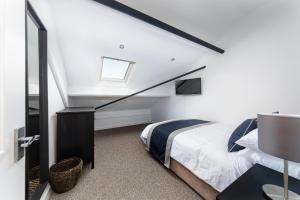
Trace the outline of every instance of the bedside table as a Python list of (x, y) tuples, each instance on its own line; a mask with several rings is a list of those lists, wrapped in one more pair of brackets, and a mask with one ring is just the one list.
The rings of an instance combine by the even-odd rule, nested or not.
[[(270, 199), (264, 195), (262, 189), (263, 184), (273, 184), (283, 186), (283, 174), (271, 169), (258, 164), (256, 164), (251, 168), (233, 183), (217, 196), (217, 200), (265, 200)], [(299, 194), (300, 194), (300, 181), (294, 178), (289, 177), (289, 189)]]

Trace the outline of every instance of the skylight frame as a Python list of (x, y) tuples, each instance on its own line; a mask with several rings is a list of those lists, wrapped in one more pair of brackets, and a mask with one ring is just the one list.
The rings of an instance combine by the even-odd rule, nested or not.
[[(127, 83), (129, 76), (132, 70), (133, 66), (135, 63), (135, 62), (127, 60), (120, 59), (106, 56), (102, 56), (101, 59), (100, 76), (100, 81), (111, 81), (116, 82)], [(109, 59), (119, 61), (128, 62), (129, 64), (127, 68), (127, 70), (125, 74), (123, 79), (113, 78), (108, 78), (102, 77), (103, 66), (104, 68), (103, 63), (104, 59)]]

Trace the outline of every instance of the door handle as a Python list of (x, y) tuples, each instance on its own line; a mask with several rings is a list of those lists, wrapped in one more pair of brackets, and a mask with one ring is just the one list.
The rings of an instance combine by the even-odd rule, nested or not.
[(26, 148), (30, 146), (34, 141), (38, 141), (40, 139), (40, 135), (33, 135), (35, 136), (25, 137), (19, 138), (18, 141), (23, 142), (25, 142), (20, 145), (20, 146), (24, 148)]

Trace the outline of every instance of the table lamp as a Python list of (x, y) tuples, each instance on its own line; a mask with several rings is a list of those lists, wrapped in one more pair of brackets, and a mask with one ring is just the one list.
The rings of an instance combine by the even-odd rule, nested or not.
[(300, 116), (292, 115), (270, 114), (258, 114), (258, 145), (260, 150), (264, 152), (273, 156), (278, 157), (284, 160), (284, 172), (283, 174), (284, 188), (275, 185), (269, 184), (263, 185), (263, 190), (265, 194), (269, 197), (274, 200), (289, 200), (300, 200), (300, 196), (293, 192), (288, 190), (288, 161), (292, 161), (300, 163)]

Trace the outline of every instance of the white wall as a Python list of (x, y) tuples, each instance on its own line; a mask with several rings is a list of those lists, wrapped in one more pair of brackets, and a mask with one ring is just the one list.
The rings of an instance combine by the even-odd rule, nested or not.
[(136, 110), (128, 110), (112, 111), (96, 112), (95, 115), (95, 130), (101, 130), (106, 129), (113, 128), (143, 124), (149, 123), (152, 121), (151, 118), (151, 113), (150, 109), (138, 109)]
[[(150, 109), (159, 99), (166, 98), (169, 94), (168, 88), (164, 87), (160, 87), (158, 89), (147, 92), (141, 94), (111, 105), (102, 109), (97, 110), (95, 117), (95, 130), (99, 130), (111, 128), (115, 128), (123, 126), (128, 126), (140, 124), (148, 123), (152, 121), (151, 116), (151, 111)], [(130, 93), (126, 90), (123, 91), (123, 93), (117, 93), (113, 94), (110, 87), (106, 87), (106, 91), (109, 93), (101, 92), (101, 95), (94, 95), (98, 93), (93, 93), (88, 88), (85, 90), (86, 94), (82, 94), (79, 90), (78, 93), (73, 93), (69, 100), (70, 106), (79, 107), (96, 107), (112, 101), (117, 99), (126, 95), (131, 94), (139, 90), (131, 90)], [(73, 90), (68, 90), (71, 92)]]
[(4, 115), (3, 111), (4, 91), (4, 60), (5, 56), (4, 54), (5, 46), (4, 39), (5, 39), (4, 35), (5, 25), (4, 27), (5, 17), (4, 0), (0, 0), (0, 153), (1, 155), (3, 144), (3, 123)]
[(56, 83), (54, 78), (53, 73), (49, 65), (48, 66), (48, 105), (49, 125), (49, 166), (50, 166), (56, 162), (56, 148), (57, 124), (56, 112), (64, 109), (65, 107), (59, 92), (59, 90)]
[(55, 80), (57, 83), (60, 94), (65, 106), (68, 106), (69, 102), (68, 101), (68, 83), (65, 71), (63, 58), (61, 54), (60, 48), (56, 33), (56, 28), (53, 19), (51, 11), (51, 8), (48, 2), (48, 0), (30, 0), (30, 2), (47, 30), (48, 42), (48, 63), (49, 63), (54, 76)]
[(1, 39), (0, 43), (1, 47), (1, 71), (5, 75), (1, 76), (2, 90), (0, 90), (0, 96), (2, 100), (2, 107), (0, 111), (3, 118), (0, 118), (1, 121), (0, 134), (3, 134), (1, 145), (2, 152), (0, 156), (0, 195), (1, 199), (14, 200), (20, 200), (25, 198), (25, 165), (24, 158), (15, 164), (13, 161), (14, 149), (13, 140), (14, 129), (22, 127), (25, 125), (25, 17), (25, 1), (21, 0), (0, 0), (0, 11), (1, 27), (0, 31)]
[[(68, 87), (68, 92), (69, 96), (87, 96), (85, 97), (92, 96), (100, 96), (105, 97), (124, 96), (129, 95), (138, 91), (149, 87), (160, 82), (162, 82), (156, 79), (154, 79), (154, 83), (148, 82), (150, 81), (146, 81), (141, 85), (138, 86), (140, 87), (131, 88), (127, 87), (127, 85), (123, 83), (113, 82), (104, 82), (99, 85), (95, 87), (83, 86), (72, 86)], [(155, 88), (140, 94), (140, 95), (137, 96), (159, 97), (165, 97), (170, 95), (169, 93), (168, 86), (164, 85), (157, 88)], [(173, 77), (167, 77), (169, 78), (167, 79), (171, 78)], [(179, 75), (179, 72), (178, 74), (175, 75)], [(162, 80), (165, 81), (166, 79)]]
[(299, 54), (300, 50), (300, 24), (298, 19), (300, 19), (300, 1), (294, 0), (287, 1), (281, 0), (276, 1), (271, 1), (253, 12), (241, 20), (224, 38), (227, 48), (225, 54), (199, 60), (196, 65), (208, 65), (207, 69), (194, 76), (199, 76), (203, 77), (203, 95), (199, 96), (176, 97), (172, 97), (167, 100), (162, 100), (152, 108), (153, 120), (157, 121), (170, 118), (185, 117), (196, 117), (204, 119), (235, 123), (250, 117), (255, 117), (257, 113), (266, 112), (279, 111), (283, 113), (300, 113), (300, 86), (299, 84), (300, 64)]
[[(25, 198), (25, 158), (16, 163), (13, 162), (14, 156), (13, 133), (15, 128), (19, 128), (25, 126), (25, 17), (25, 1), (17, 0), (11, 0), (7, 1), (1, 0), (0, 12), (1, 22), (1, 39), (0, 43), (1, 47), (1, 65), (0, 104), (1, 107), (0, 112), (0, 140), (0, 198), (10, 200), (20, 200)], [(61, 93), (56, 84), (56, 80), (61, 84), (65, 84), (66, 79), (61, 78), (60, 74), (58, 79), (54, 80), (53, 70), (57, 69), (48, 67), (48, 81), (49, 103), (49, 166), (55, 162), (56, 124), (55, 112), (64, 108), (62, 97), (67, 98), (66, 89)], [(53, 57), (50, 56), (49, 62), (53, 62)], [(66, 85), (59, 88), (67, 88)], [(52, 42), (48, 40), (48, 44)], [(2, 41), (5, 37), (5, 42)]]
[(67, 91), (68, 84), (64, 66), (64, 61), (61, 54), (59, 43), (56, 33), (56, 29), (55, 24), (53, 20), (51, 7), (49, 4), (48, 0), (29, 0), (47, 30), (48, 42), (48, 104), (49, 126), (49, 164), (50, 166), (56, 162), (56, 112), (61, 110), (69, 105), (68, 96), (68, 89)]

